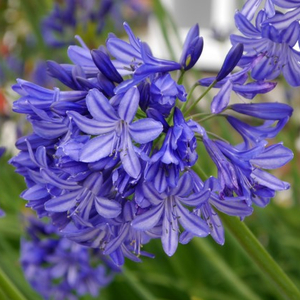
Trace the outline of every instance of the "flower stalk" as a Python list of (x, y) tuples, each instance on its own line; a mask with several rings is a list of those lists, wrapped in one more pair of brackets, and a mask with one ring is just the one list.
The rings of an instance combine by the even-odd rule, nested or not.
[(201, 96), (195, 101), (193, 103), (184, 113), (184, 117), (185, 116), (192, 110), (193, 110), (200, 101), (202, 99), (203, 99), (214, 86), (217, 82), (216, 80), (211, 83), (211, 84)]
[(27, 300), (18, 289), (7, 276), (1, 268), (0, 269), (0, 277), (1, 287), (0, 285), (1, 290), (9, 299), (20, 300)]
[(250, 230), (244, 222), (240, 222), (238, 218), (230, 217), (224, 214), (220, 214), (222, 221), (232, 234), (239, 243), (242, 248), (256, 265), (258, 266), (260, 270), (273, 284), (283, 297), (284, 299), (293, 300), (300, 300), (300, 294), (299, 290), (291, 280), (282, 269), (275, 261)]

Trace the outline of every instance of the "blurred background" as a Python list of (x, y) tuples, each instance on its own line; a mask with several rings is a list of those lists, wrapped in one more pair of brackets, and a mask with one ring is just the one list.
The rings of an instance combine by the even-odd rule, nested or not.
[[(32, 289), (24, 277), (19, 260), (20, 237), (24, 235), (24, 227), (23, 216), (32, 215), (32, 210), (25, 208), (25, 202), (18, 196), (26, 188), (22, 177), (14, 173), (13, 167), (7, 163), (10, 157), (16, 154), (14, 144), (17, 138), (30, 130), (25, 118), (18, 116), (11, 111), (12, 103), (18, 97), (10, 88), (17, 78), (22, 78), (49, 88), (59, 85), (47, 75), (45, 60), (54, 60), (60, 63), (69, 62), (66, 52), (68, 45), (77, 43), (74, 36), (79, 34), (91, 50), (105, 43), (108, 33), (113, 32), (120, 37), (125, 35), (122, 25), (123, 21), (128, 22), (136, 35), (148, 43), (157, 57), (179, 59), (181, 46), (189, 27), (198, 22), (200, 26), (200, 32), (204, 39), (204, 50), (195, 71), (191, 72), (184, 83), (188, 89), (197, 79), (211, 75), (218, 71), (226, 54), (230, 47), (229, 34), (235, 31), (233, 16), (236, 9), (242, 6), (243, 1), (233, 0), (162, 0), (107, 0), (103, 1), (91, 0), (79, 1), (55, 0), (0, 0), (0, 146), (6, 147), (6, 152), (0, 161), (0, 207), (6, 212), (6, 217), (0, 219), (0, 268), (27, 299), (42, 299)], [(123, 273), (118, 274), (113, 282), (102, 290), (98, 299), (110, 300), (121, 299), (172, 300), (230, 300), (235, 299), (260, 300), (281, 300), (272, 285), (251, 261), (227, 229), (225, 246), (219, 246), (209, 237), (205, 239), (194, 239), (189, 245), (179, 245), (179, 249), (173, 257), (167, 257), (163, 252), (159, 241), (153, 240), (147, 247), (147, 251), (156, 254), (156, 259), (143, 258), (143, 263), (137, 264), (127, 260)], [(291, 163), (277, 171), (275, 175), (281, 179), (291, 183), (291, 189), (277, 194), (270, 205), (263, 209), (257, 207), (252, 215), (244, 220), (262, 244), (294, 282), (300, 288), (300, 141), (299, 137), (300, 119), (300, 89), (290, 88), (283, 80), (272, 93), (263, 96), (265, 100), (284, 102), (293, 105), (295, 112), (289, 123), (276, 139), (276, 142), (283, 141), (285, 145), (294, 151), (295, 157)], [(232, 140), (222, 122), (218, 120), (207, 124), (222, 136)], [(203, 156), (204, 168), (207, 173), (212, 174), (216, 172), (207, 159)], [(0, 299), (7, 300), (1, 293), (1, 280), (0, 282)], [(86, 295), (80, 299), (94, 299)]]

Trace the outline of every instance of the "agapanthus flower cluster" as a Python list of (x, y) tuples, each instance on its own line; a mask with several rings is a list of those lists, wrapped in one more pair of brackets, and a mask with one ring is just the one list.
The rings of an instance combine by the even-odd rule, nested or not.
[(67, 46), (74, 43), (73, 36), (78, 30), (87, 32), (92, 30), (94, 35), (99, 35), (108, 23), (112, 23), (116, 29), (120, 28), (122, 24), (117, 20), (122, 20), (124, 17), (124, 10), (126, 9), (131, 12), (131, 15), (142, 15), (146, 16), (149, 12), (147, 6), (140, 1), (132, 0), (68, 0), (60, 2), (60, 1), (55, 2), (50, 14), (43, 18), (41, 23), (43, 36), (45, 42), (48, 46), (57, 47)]
[(299, 44), (300, 26), (299, 22), (300, 18), (300, 2), (296, 0), (248, 0), (240, 11), (236, 11), (235, 18), (236, 26), (244, 36), (235, 35), (231, 35), (231, 40), (232, 44), (243, 43), (244, 47), (245, 53), (238, 64), (243, 67), (248, 65), (252, 62), (254, 65), (251, 71), (251, 75), (255, 80), (262, 81), (266, 79), (274, 79), (282, 74), (288, 83), (292, 86), (300, 86), (300, 59)]
[(34, 289), (43, 296), (44, 299), (67, 300), (75, 300), (84, 295), (98, 296), (101, 289), (110, 283), (116, 273), (122, 271), (101, 254), (99, 250), (87, 248), (58, 235), (57, 229), (52, 225), (31, 217), (28, 218), (27, 237), (21, 240), (21, 256), (20, 260), (25, 276)]
[[(80, 46), (69, 46), (68, 53), (71, 64), (59, 64), (53, 61), (48, 62), (49, 73), (70, 89), (62, 91), (58, 88), (50, 90), (20, 79), (13, 88), (21, 97), (14, 103), (13, 111), (26, 115), (33, 128), (32, 133), (18, 140), (16, 146), (21, 152), (11, 160), (18, 173), (24, 176), (28, 188), (21, 195), (40, 217), (47, 216), (66, 238), (88, 247), (100, 249), (104, 255), (108, 255), (116, 265), (123, 265), (125, 256), (139, 263), (141, 255), (154, 257), (145, 251), (147, 242), (155, 238), (160, 239), (165, 253), (170, 256), (174, 254), (179, 243), (186, 244), (194, 237), (205, 237), (209, 235), (219, 244), (224, 244), (224, 231), (218, 211), (243, 219), (252, 213), (254, 205), (266, 206), (277, 191), (288, 189), (289, 185), (265, 170), (280, 168), (294, 156), (282, 143), (269, 144), (268, 139), (274, 138), (287, 122), (292, 113), (292, 107), (281, 103), (246, 103), (257, 94), (270, 91), (277, 85), (263, 80), (256, 81), (249, 78), (248, 73), (254, 69), (260, 58), (243, 65), (242, 70), (231, 74), (243, 53), (243, 45), (238, 44), (230, 50), (217, 77), (197, 80), (195, 86), (202, 84), (221, 89), (212, 105), (212, 112), (200, 111), (196, 105), (199, 100), (206, 101), (205, 93), (193, 100), (195, 89), (188, 91), (181, 81), (185, 73), (193, 67), (201, 55), (203, 44), (198, 25), (193, 26), (188, 33), (179, 62), (156, 58), (148, 45), (135, 36), (130, 27), (125, 22), (124, 27), (128, 37), (128, 42), (110, 33), (105, 45), (91, 51), (79, 37)], [(232, 145), (227, 140), (205, 129), (205, 118), (220, 117), (226, 120), (230, 129), (241, 137), (241, 143)], [(208, 153), (216, 170), (216, 177), (200, 174), (203, 157), (199, 145)], [(231, 90), (246, 98), (242, 103), (230, 104)]]

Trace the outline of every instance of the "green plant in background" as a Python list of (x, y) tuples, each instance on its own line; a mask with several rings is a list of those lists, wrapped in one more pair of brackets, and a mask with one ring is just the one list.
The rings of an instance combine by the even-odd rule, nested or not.
[[(226, 214), (244, 217), (252, 213), (252, 204), (265, 207), (276, 190), (286, 189), (288, 184), (260, 170), (282, 166), (293, 157), (291, 152), (280, 143), (266, 147), (266, 139), (274, 138), (278, 134), (290, 148), (290, 136), (297, 137), (297, 131), (291, 122), (279, 133), (293, 111), (288, 105), (276, 103), (237, 104), (229, 105), (231, 91), (250, 100), (258, 93), (266, 93), (275, 87), (275, 83), (261, 80), (283, 73), (292, 85), (298, 84), (293, 80), (298, 69), (289, 58), (296, 54), (281, 57), (282, 52), (296, 40), (298, 6), (292, 1), (277, 1), (268, 4), (257, 16), (261, 22), (258, 30), (246, 23), (254, 17), (255, 5), (249, 0), (235, 18), (239, 28), (251, 28), (258, 44), (265, 45), (267, 41), (269, 48), (251, 54), (245, 38), (234, 37), (233, 41), (244, 42), (234, 46), (228, 54), (217, 77), (198, 80), (200, 75), (193, 71), (196, 83), (186, 95), (185, 89), (187, 73), (197, 61), (202, 51), (203, 42), (196, 25), (189, 32), (179, 62), (158, 59), (152, 56), (147, 46), (134, 36), (129, 26), (124, 25), (131, 44), (110, 35), (106, 45), (110, 55), (102, 48), (92, 51), (79, 39), (81, 46), (70, 46), (68, 53), (74, 65), (60, 65), (51, 61), (48, 65), (51, 74), (74, 91), (47, 90), (20, 79), (14, 89), (22, 96), (14, 105), (14, 110), (28, 115), (35, 134), (20, 139), (16, 145), (22, 153), (11, 160), (18, 172), (26, 178), (27, 190), (21, 195), (40, 217), (49, 216), (64, 236), (84, 245), (98, 248), (118, 265), (124, 263), (124, 256), (140, 262), (139, 255), (152, 256), (144, 250), (157, 254), (154, 260), (146, 258), (138, 265), (128, 260), (122, 274), (118, 275), (110, 286), (101, 291), (100, 299), (282, 299), (300, 299), (299, 292), (293, 283), (300, 276), (297, 267), (299, 242), (297, 236), (299, 226), (296, 195), (293, 209), (271, 204), (264, 211), (256, 207), (254, 213), (246, 222), (287, 273), (279, 267), (249, 230), (244, 223)], [(0, 220), (1, 236), (1, 296), (5, 299), (38, 299), (22, 278), (20, 267), (10, 268), (12, 263), (18, 266), (18, 243), (22, 230), (19, 213), (30, 214), (17, 199), (19, 192), (25, 189), (21, 178), (14, 174), (10, 166), (4, 164), (1, 185), (1, 206), (8, 216)], [(77, 298), (68, 289), (73, 283), (84, 284), (78, 268), (76, 273), (70, 271), (65, 285), (60, 284), (66, 294), (51, 294), (54, 299)], [(220, 245), (224, 243), (223, 223), (228, 230), (225, 246), (219, 247), (208, 239), (195, 238), (185, 247), (177, 247), (178, 241), (185, 244), (195, 236), (211, 235)], [(153, 3), (166, 37), (165, 21), (170, 22), (167, 13), (157, 0)], [(211, 99), (211, 111), (199, 110), (195, 103)], [(276, 15), (273, 4), (294, 10), (285, 15)], [(288, 181), (296, 181), (299, 176), (295, 163), (292, 172), (286, 170)], [(210, 87), (200, 95), (195, 91), (198, 85)], [(212, 100), (208, 95), (212, 87), (220, 90)], [(176, 69), (179, 73), (177, 82), (168, 74)], [(54, 257), (51, 251), (44, 266), (48, 268)], [(152, 238), (161, 238), (163, 249), (172, 259), (162, 254), (159, 241)], [(242, 67), (241, 71), (230, 74), (237, 63)], [(256, 80), (247, 81), (249, 70)], [(207, 180), (207, 174), (212, 174), (218, 178)], [(31, 262), (39, 255), (32, 255), (27, 262)], [(237, 118), (237, 112), (249, 118)], [(39, 279), (32, 278), (35, 288)], [(224, 212), (217, 216), (215, 208)], [(268, 19), (278, 26), (273, 28)], [(277, 52), (272, 52), (277, 42)], [(87, 294), (81, 299), (91, 299)], [(229, 142), (239, 144), (232, 147)], [(248, 119), (257, 118), (253, 123)]]

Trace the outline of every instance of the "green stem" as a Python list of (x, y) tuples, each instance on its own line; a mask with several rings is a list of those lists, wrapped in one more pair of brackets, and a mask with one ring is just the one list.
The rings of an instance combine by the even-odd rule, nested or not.
[(205, 180), (209, 177), (208, 176), (205, 172), (201, 167), (199, 163), (196, 163), (192, 168), (200, 177), (201, 178), (204, 180)]
[(193, 110), (200, 101), (201, 99), (205, 97), (208, 93), (214, 86), (214, 85), (218, 82), (214, 81), (212, 83), (207, 89), (193, 104), (184, 112), (184, 116), (186, 116), (189, 111)]
[(187, 96), (186, 103), (185, 101), (182, 107), (181, 106), (181, 111), (184, 112), (184, 111), (186, 107), (186, 106), (191, 98), (193, 92), (198, 85), (199, 87), (199, 83), (197, 81), (192, 87)]
[(2, 292), (6, 294), (8, 297), (9, 298), (15, 300), (26, 300), (26, 299), (21, 293), (18, 289), (11, 281), (3, 271), (0, 267), (0, 284)]
[(1, 285), (0, 288), (0, 299), (7, 300), (9, 300), (3, 291), (1, 289)]
[(280, 293), (285, 299), (292, 300), (300, 300), (300, 293), (295, 285), (281, 268), (274, 260), (261, 244), (256, 238), (246, 225), (237, 218), (229, 216), (224, 214), (219, 214), (223, 222), (237, 240), (244, 250), (257, 265), (259, 268), (268, 278), (274, 285)]
[(206, 131), (208, 135), (213, 136), (211, 137), (217, 138), (217, 139), (222, 141), (228, 144), (228, 141), (227, 140), (212, 132), (208, 131)]
[(197, 122), (200, 123), (198, 122), (203, 122), (212, 118), (221, 116), (226, 117), (225, 115), (219, 114), (211, 114), (208, 116), (198, 120)]
[(177, 79), (177, 84), (181, 85), (182, 84), (185, 72), (185, 70), (180, 70), (179, 73), (180, 71), (179, 75), (180, 73), (178, 80)]
[(243, 297), (240, 299), (257, 300), (261, 299), (250, 289), (248, 287), (235, 273), (227, 263), (219, 255), (209, 244), (208, 242), (203, 239), (194, 238), (194, 244), (197, 248), (199, 250), (203, 253), (206, 258), (208, 258), (210, 263), (217, 269), (219, 273), (223, 275), (223, 277), (232, 288)]
[(148, 291), (145, 287), (140, 284), (138, 280), (129, 269), (124, 267), (123, 269), (123, 273), (122, 273), (125, 278), (127, 283), (133, 288), (135, 292), (139, 294), (140, 298), (146, 300), (157, 300), (155, 296), (152, 295), (150, 291)]
[(195, 122), (194, 118), (201, 117), (211, 116), (213, 114), (209, 113), (201, 112), (202, 113), (198, 113), (191, 115), (190, 115), (184, 119), (187, 119), (185, 120), (193, 119)]

